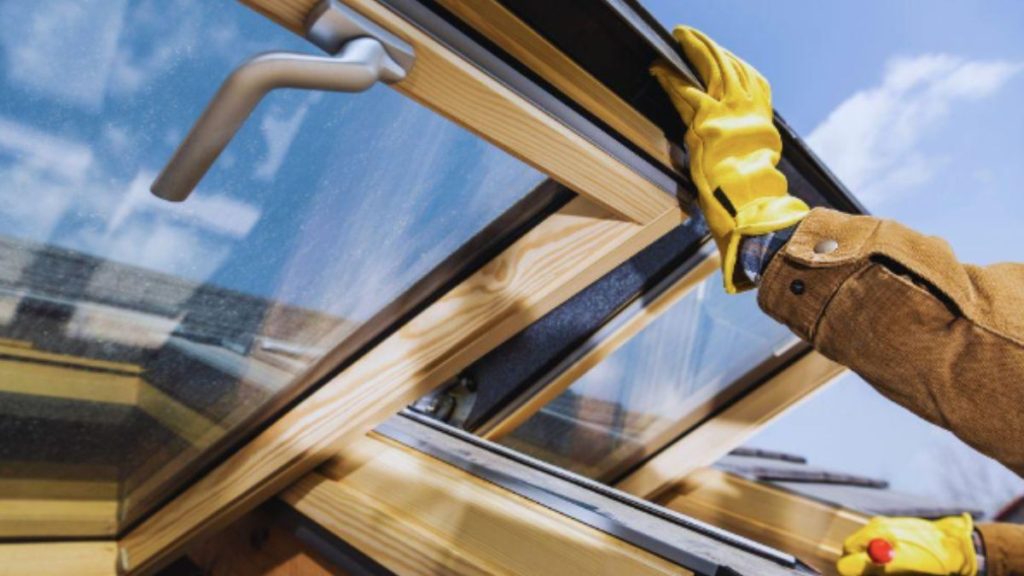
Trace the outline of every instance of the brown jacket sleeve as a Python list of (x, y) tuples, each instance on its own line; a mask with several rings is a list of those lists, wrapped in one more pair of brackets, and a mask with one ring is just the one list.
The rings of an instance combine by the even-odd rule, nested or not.
[[(803, 221), (792, 238), (767, 267), (759, 292), (759, 303), (766, 313), (783, 323), (826, 356), (852, 369), (886, 396), (934, 424), (947, 428), (972, 446), (1024, 477), (1024, 264), (1004, 264), (982, 267), (960, 264), (945, 241), (919, 234), (893, 222), (865, 216), (853, 216), (818, 208)], [(993, 562), (992, 576), (1024, 574), (1024, 526), (983, 527), (982, 531)]]

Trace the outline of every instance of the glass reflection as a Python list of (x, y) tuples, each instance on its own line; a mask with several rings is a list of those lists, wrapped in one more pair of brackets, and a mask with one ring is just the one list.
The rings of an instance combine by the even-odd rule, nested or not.
[[(47, 2), (0, 2), (0, 304), (0, 476), (37, 500), (64, 499), (96, 503), (86, 522), (58, 524), (49, 535), (107, 535), (167, 490), (172, 476), (303, 374), (314, 363), (542, 181), (541, 175), (441, 118), (381, 86), (359, 96), (287, 91), (269, 96), (186, 203), (171, 204), (150, 196), (148, 186), (223, 78), (245, 57), (270, 48), (313, 52), (305, 42), (237, 4), (181, 0), (56, 0)], [(39, 534), (42, 524), (8, 522), (0, 510), (0, 536)], [(63, 489), (46, 493), (43, 480), (61, 480)]]
[(609, 481), (670, 441), (677, 422), (724, 390), (737, 379), (792, 340), (788, 330), (759, 311), (753, 293), (730, 297), (724, 291), (719, 273), (707, 279), (617, 351), (583, 375), (564, 392), (501, 441), (508, 446), (593, 478)]

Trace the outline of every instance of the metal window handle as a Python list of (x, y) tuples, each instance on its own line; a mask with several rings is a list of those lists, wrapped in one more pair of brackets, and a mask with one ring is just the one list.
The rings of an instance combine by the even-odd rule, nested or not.
[(275, 52), (259, 55), (242, 64), (227, 78), (150, 188), (152, 193), (161, 198), (177, 202), (186, 199), (264, 96), (273, 89), (292, 88), (346, 92), (362, 92), (378, 82), (393, 83), (404, 78), (413, 61), (412, 49), (334, 0), (325, 0), (313, 14), (307, 27), (307, 37), (330, 52), (341, 51), (335, 56), (324, 56), (287, 52)]

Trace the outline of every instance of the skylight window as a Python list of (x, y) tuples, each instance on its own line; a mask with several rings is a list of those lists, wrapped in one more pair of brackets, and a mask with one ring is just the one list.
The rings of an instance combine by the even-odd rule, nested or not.
[(0, 468), (29, 487), (32, 500), (81, 500), (85, 514), (74, 520), (45, 524), (0, 522), (5, 536), (95, 536), (112, 534), (172, 491), (196, 466), (283, 395), (309, 383), (308, 373), (331, 351), (361, 334), (387, 306), (411, 300), (410, 289), (541, 183), (544, 176), (455, 125), (381, 85), (359, 96), (285, 91), (268, 96), (187, 202), (174, 204), (154, 198), (147, 188), (222, 80), (244, 58), (267, 48), (313, 52), (315, 48), (241, 6), (217, 2), (94, 1), (55, 3), (9, 3), (0, 7), (3, 72), (0, 78), (0, 430)]

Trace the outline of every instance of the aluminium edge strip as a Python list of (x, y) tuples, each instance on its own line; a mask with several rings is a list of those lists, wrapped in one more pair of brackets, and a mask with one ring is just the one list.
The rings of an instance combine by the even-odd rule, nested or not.
[(606, 5), (614, 11), (653, 49), (666, 61), (671, 63), (686, 79), (698, 86), (702, 86), (703, 84), (681, 57), (676, 49), (670, 44), (666, 42), (663, 36), (655, 27), (651, 26), (645, 18), (623, 0), (602, 0)]
[[(678, 564), (702, 576), (722, 576), (739, 573), (715, 559), (710, 559), (680, 547), (679, 543), (652, 533), (640, 531), (621, 514), (623, 510), (646, 515), (690, 531), (719, 545), (727, 545), (730, 551), (741, 551), (792, 573), (816, 573), (812, 569), (792, 556), (665, 508), (568, 471), (548, 464), (406, 409), (397, 416), (380, 425), (375, 432), (416, 450), (420, 451), (578, 521)], [(549, 483), (570, 484), (579, 494), (592, 493), (594, 497), (591, 502), (571, 497), (522, 477), (523, 468), (516, 474), (517, 465), (551, 479)], [(611, 508), (598, 500), (604, 498), (614, 502)], [(463, 443), (458, 447), (444, 446), (448, 443)], [(626, 506), (618, 514), (613, 508), (617, 506)]]

